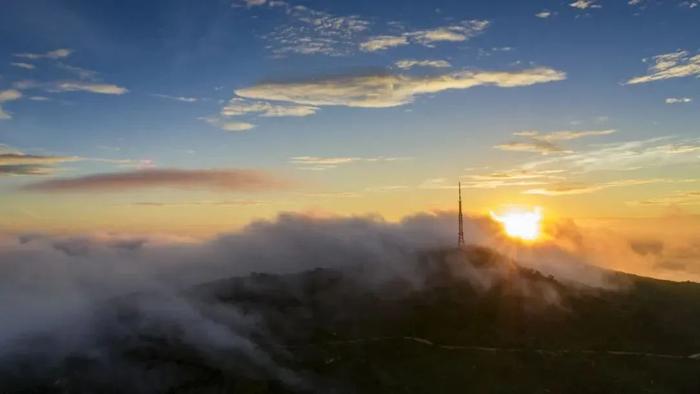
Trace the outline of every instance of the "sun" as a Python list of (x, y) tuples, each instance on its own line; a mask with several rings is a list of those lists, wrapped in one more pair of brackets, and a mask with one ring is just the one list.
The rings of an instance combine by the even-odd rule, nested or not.
[(510, 237), (527, 241), (533, 241), (539, 238), (541, 233), (542, 210), (538, 207), (530, 209), (511, 209), (501, 214), (491, 213), (492, 218), (496, 221), (502, 224), (505, 233)]

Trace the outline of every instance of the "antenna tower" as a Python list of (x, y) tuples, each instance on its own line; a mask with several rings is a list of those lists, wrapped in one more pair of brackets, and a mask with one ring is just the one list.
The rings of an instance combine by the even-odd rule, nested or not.
[(459, 194), (458, 227), (458, 248), (462, 249), (465, 245), (464, 235), (463, 228), (463, 216), (462, 209), (461, 186), (461, 182), (459, 182), (458, 185)]

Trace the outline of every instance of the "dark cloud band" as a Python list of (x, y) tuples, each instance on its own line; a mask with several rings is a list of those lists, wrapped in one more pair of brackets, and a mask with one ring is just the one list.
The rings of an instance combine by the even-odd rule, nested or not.
[(130, 171), (98, 174), (79, 177), (49, 180), (35, 183), (25, 186), (24, 190), (50, 192), (114, 192), (150, 188), (201, 189), (209, 189), (229, 191), (254, 191), (275, 190), (288, 187), (290, 182), (274, 176), (263, 171), (244, 169), (210, 169), (194, 170), (172, 169), (146, 169)]

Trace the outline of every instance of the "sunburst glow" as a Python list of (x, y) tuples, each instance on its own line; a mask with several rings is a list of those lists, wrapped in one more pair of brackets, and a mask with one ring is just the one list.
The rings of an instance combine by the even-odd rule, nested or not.
[(541, 230), (542, 212), (541, 208), (537, 207), (530, 210), (514, 209), (507, 211), (500, 215), (491, 212), (491, 215), (494, 220), (501, 223), (506, 234), (511, 237), (528, 241), (533, 241), (540, 237)]

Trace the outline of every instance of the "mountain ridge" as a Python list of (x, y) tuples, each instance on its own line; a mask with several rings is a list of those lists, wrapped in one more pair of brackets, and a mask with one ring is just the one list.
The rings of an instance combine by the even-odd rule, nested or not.
[[(181, 393), (238, 392), (427, 392), (430, 382), (437, 392), (459, 392), (469, 386), (476, 392), (597, 392), (607, 388), (617, 392), (696, 392), (700, 385), (700, 361), (695, 358), (700, 349), (700, 284), (664, 281), (611, 272), (612, 289), (567, 282), (520, 265), (485, 247), (468, 247), (463, 250), (445, 249), (419, 252), (411, 266), (398, 271), (380, 271), (371, 261), (340, 269), (319, 269), (284, 275), (258, 273), (203, 283), (175, 295), (134, 294), (110, 301), (99, 317), (100, 328), (94, 351), (73, 352), (61, 361), (21, 376), (0, 368), (0, 388), (8, 392), (163, 392)], [(116, 373), (127, 377), (122, 388), (109, 385)]]

